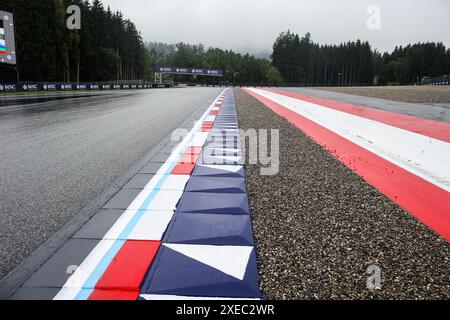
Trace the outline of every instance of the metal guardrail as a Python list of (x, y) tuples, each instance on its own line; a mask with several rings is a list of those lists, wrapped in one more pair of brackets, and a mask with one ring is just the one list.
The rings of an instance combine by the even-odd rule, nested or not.
[(431, 77), (425, 77), (418, 83), (421, 85), (450, 85), (450, 74), (448, 75), (444, 75), (437, 77), (429, 78)]

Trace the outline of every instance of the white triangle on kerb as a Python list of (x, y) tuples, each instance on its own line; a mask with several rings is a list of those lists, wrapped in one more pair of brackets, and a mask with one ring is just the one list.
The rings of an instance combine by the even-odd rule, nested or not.
[(231, 165), (203, 165), (199, 167), (203, 167), (211, 169), (220, 170), (232, 173), (236, 173), (243, 169), (243, 166)]
[(165, 244), (165, 246), (175, 251), (209, 266), (235, 278), (242, 281), (244, 279), (251, 254), (253, 250), (253, 247), (243, 246), (218, 246), (196, 245)]

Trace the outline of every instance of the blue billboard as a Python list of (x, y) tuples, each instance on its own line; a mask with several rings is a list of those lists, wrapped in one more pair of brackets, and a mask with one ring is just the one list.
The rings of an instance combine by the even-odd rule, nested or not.
[(164, 67), (158, 66), (154, 68), (154, 72), (158, 73), (171, 74), (188, 75), (192, 75), (211, 76), (222, 77), (225, 75), (224, 74), (223, 70), (219, 69), (212, 69), (196, 68), (192, 68), (170, 67)]

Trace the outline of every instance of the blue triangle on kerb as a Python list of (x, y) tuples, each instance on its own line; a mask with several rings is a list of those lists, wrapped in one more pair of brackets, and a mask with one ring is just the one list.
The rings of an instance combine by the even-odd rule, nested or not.
[(244, 279), (240, 280), (164, 246), (163, 245), (143, 285), (141, 294), (170, 295), (183, 296), (206, 297), (243, 298), (261, 298), (261, 293), (259, 287), (255, 250), (252, 251), (245, 273)]

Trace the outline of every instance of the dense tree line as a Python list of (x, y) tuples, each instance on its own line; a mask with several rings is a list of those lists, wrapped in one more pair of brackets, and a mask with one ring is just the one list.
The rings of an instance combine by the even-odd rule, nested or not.
[(304, 85), (308, 86), (327, 85), (360, 85), (364, 84), (368, 85), (373, 83), (374, 70), (373, 67), (373, 53), (368, 42), (355, 41), (339, 45), (320, 45), (312, 42), (311, 37), (309, 33), (301, 38), (296, 34), (289, 32), (281, 33), (276, 40), (273, 47), (273, 65), (278, 68), (284, 77), (287, 83)]
[(377, 51), (372, 49), (369, 43), (358, 40), (337, 45), (320, 45), (313, 42), (309, 33), (301, 38), (296, 34), (289, 31), (281, 33), (275, 42), (273, 48), (272, 63), (281, 73), (287, 84), (310, 86), (345, 86), (366, 85), (409, 84), (417, 83), (424, 77), (433, 77), (445, 74), (450, 74), (450, 50), (446, 50), (445, 46), (441, 43), (422, 43), (397, 48), (391, 53), (381, 54)]
[(418, 43), (420, 44), (409, 45), (405, 47), (396, 47), (391, 54), (379, 55), (375, 57), (375, 61), (382, 65), (380, 76), (380, 82), (390, 84), (407, 84), (416, 83), (424, 77), (437, 77), (446, 74), (450, 74), (450, 49), (446, 49), (442, 43)]
[[(1, 10), (13, 12), (15, 17), (18, 68), (20, 73), (20, 79), (26, 81), (85, 81), (104, 81), (141, 79), (150, 74), (149, 55), (143, 44), (141, 37), (134, 24), (129, 20), (125, 19), (120, 12), (112, 12), (109, 8), (105, 8), (99, 0), (90, 1), (84, 0), (41, 0), (37, 1), (23, 0), (1, 0)], [(70, 30), (66, 27), (67, 7), (74, 4), (81, 8), (81, 30)]]
[(188, 82), (193, 81), (207, 83), (216, 83), (219, 81), (232, 84), (279, 84), (283, 83), (283, 79), (280, 73), (276, 68), (272, 66), (268, 60), (256, 58), (247, 54), (243, 55), (230, 50), (225, 50), (217, 48), (211, 48), (207, 49), (202, 45), (192, 45), (181, 43), (174, 45), (170, 45), (159, 43), (146, 43), (150, 53), (151, 66), (167, 66), (192, 67), (216, 69), (220, 69), (224, 70), (224, 78), (222, 79), (203, 77), (196, 79), (186, 76), (175, 76), (174, 79), (180, 82)]

